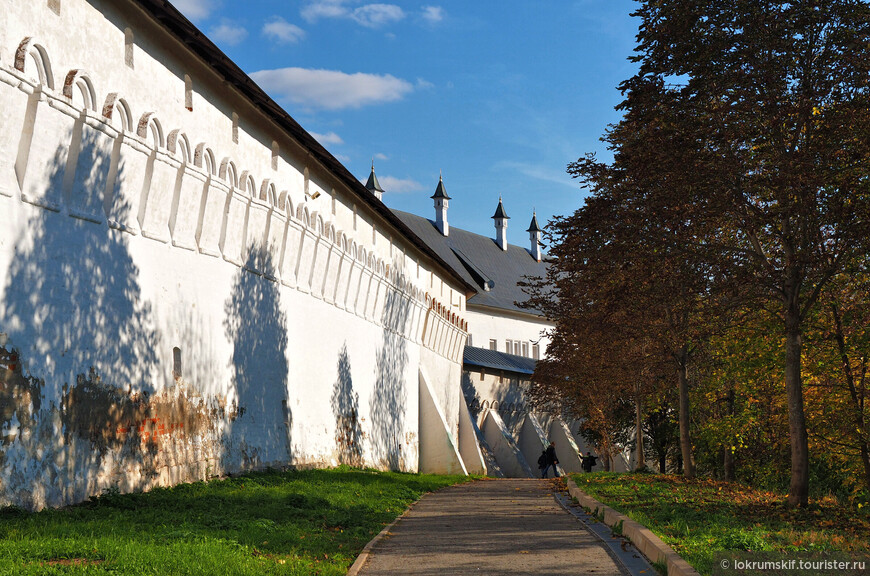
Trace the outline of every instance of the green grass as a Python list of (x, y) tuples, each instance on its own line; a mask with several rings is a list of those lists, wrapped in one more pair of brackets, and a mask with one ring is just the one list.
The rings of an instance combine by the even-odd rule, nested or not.
[(832, 497), (813, 502), (805, 509), (787, 508), (785, 495), (757, 490), (739, 484), (706, 480), (686, 480), (677, 475), (595, 473), (572, 475), (579, 488), (601, 502), (621, 512), (650, 529), (702, 574), (710, 574), (715, 554), (725, 551), (777, 552), (849, 552), (867, 554), (870, 550), (870, 516), (865, 509), (853, 509), (842, 506)]
[(13, 508), (0, 509), (0, 575), (93, 574), (134, 575), (265, 575), (269, 574), (312, 575), (344, 575), (366, 543), (424, 493), (467, 480), (463, 477), (387, 473), (341, 468), (329, 470), (254, 473), (234, 478), (195, 483), (127, 495), (110, 492), (81, 505), (30, 513)]

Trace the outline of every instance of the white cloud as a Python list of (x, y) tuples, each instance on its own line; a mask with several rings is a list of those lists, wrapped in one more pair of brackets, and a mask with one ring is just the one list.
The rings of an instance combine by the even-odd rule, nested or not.
[(307, 5), (299, 12), (306, 21), (313, 22), (321, 18), (340, 18), (348, 16), (349, 10), (343, 5), (345, 0), (318, 0)]
[(229, 20), (221, 20), (221, 24), (213, 28), (209, 32), (209, 37), (217, 43), (223, 43), (229, 45), (236, 45), (243, 41), (247, 36), (248, 32), (244, 27), (235, 25)]
[(310, 133), (315, 139), (323, 145), (339, 145), (344, 143), (343, 139), (339, 135), (331, 131), (325, 134), (322, 134), (311, 132)]
[(172, 4), (188, 18), (191, 20), (201, 20), (207, 18), (214, 7), (214, 0), (173, 0)]
[(438, 6), (424, 6), (422, 10), (422, 16), (425, 21), (432, 23), (437, 23), (441, 22), (444, 18), (444, 12), (442, 7)]
[(389, 4), (368, 4), (355, 9), (351, 14), (351, 18), (361, 25), (366, 27), (375, 28), (404, 19), (405, 15), (404, 11), (398, 6)]
[(423, 189), (422, 183), (412, 179), (401, 179), (390, 176), (384, 176), (378, 178), (382, 188), (388, 193), (403, 193), (419, 191)]
[(312, 108), (335, 110), (350, 108), (358, 108), (367, 105), (400, 100), (407, 94), (414, 90), (414, 86), (408, 82), (390, 75), (379, 75), (360, 73), (348, 74), (340, 71), (307, 69), (291, 67), (279, 69), (258, 71), (251, 74), (252, 78), (265, 90), (274, 96)]
[(277, 16), (268, 20), (264, 25), (261, 32), (267, 37), (274, 41), (281, 43), (295, 43), (301, 40), (305, 35), (305, 31), (295, 25), (288, 22), (282, 18)]
[(375, 159), (382, 160), (388, 160), (389, 158), (386, 154), (382, 153), (376, 153), (373, 158)]
[(314, 0), (302, 8), (300, 14), (307, 22), (313, 22), (325, 18), (339, 18), (350, 19), (365, 27), (376, 28), (404, 19), (406, 15), (402, 8), (395, 4), (375, 3), (367, 4), (354, 8), (348, 6), (350, 0)]

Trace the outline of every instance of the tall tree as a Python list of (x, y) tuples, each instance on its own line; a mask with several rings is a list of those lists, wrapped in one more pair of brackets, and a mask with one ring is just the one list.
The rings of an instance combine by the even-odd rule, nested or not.
[(612, 166), (586, 164), (578, 173), (596, 192), (617, 182), (635, 197), (634, 207), (674, 236), (672, 246), (701, 267), (709, 266), (717, 282), (728, 285), (777, 314), (785, 340), (784, 380), (788, 406), (791, 471), (789, 504), (808, 504), (808, 445), (801, 372), (802, 337), (806, 321), (830, 280), (857, 258), (865, 257), (870, 225), (870, 7), (861, 0), (733, 0), (660, 0), (643, 2), (635, 14), (641, 19), (637, 51), (638, 74), (622, 84), (624, 119), (605, 136), (615, 155)]

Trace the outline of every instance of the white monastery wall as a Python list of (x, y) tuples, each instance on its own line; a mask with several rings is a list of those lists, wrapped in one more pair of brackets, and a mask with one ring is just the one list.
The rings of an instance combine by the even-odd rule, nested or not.
[(458, 437), (461, 365), (467, 326), (456, 314), (464, 308), (463, 288), (250, 103), (129, 1), (6, 0), (0, 26), (0, 317), (0, 503), (36, 508), (77, 502), (108, 487), (135, 490), (267, 466), (355, 464), (406, 470), (418, 470), (419, 374), (425, 372), (454, 437)]
[[(545, 319), (523, 314), (512, 314), (506, 311), (500, 311), (496, 313), (491, 309), (469, 305), (463, 315), (467, 319), (469, 335), (472, 341), (471, 345), (480, 348), (489, 348), (490, 339), (495, 339), (497, 343), (497, 351), (506, 352), (505, 343), (507, 339), (514, 341), (527, 342), (530, 350), (533, 343), (538, 343), (540, 347), (540, 357), (544, 358), (550, 340), (544, 333), (554, 326)], [(531, 352), (526, 356), (531, 357)]]

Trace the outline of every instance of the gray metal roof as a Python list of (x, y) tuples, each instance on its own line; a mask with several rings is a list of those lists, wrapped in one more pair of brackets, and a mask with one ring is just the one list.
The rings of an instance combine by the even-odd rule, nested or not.
[(486, 368), (525, 375), (529, 375), (533, 374), (536, 364), (536, 360), (524, 357), (487, 349), (466, 346), (464, 349), (463, 366), (467, 367)]
[(442, 235), (431, 220), (410, 213), (394, 210), (396, 216), (469, 283), (477, 287), (477, 294), (468, 299), (468, 306), (478, 305), (538, 315), (536, 311), (519, 308), (515, 303), (525, 301), (528, 297), (517, 284), (526, 276), (543, 278), (546, 274), (547, 264), (536, 260), (526, 248), (509, 244), (506, 251), (501, 250), (494, 239), (451, 226), (447, 237)]

